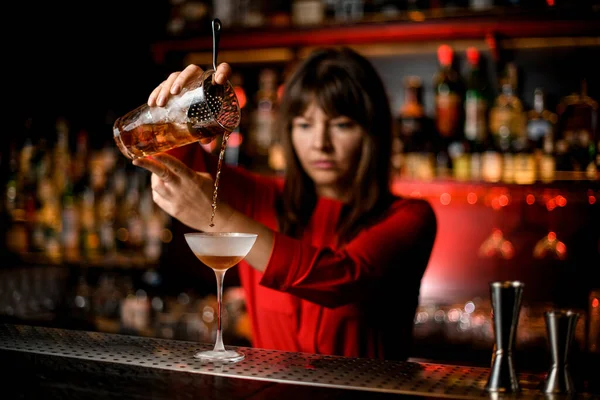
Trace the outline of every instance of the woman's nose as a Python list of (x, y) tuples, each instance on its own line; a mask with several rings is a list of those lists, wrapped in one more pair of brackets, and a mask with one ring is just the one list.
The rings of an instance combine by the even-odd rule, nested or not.
[(313, 138), (313, 146), (320, 150), (328, 150), (332, 148), (330, 133), (327, 124), (321, 124), (316, 127), (315, 132)]

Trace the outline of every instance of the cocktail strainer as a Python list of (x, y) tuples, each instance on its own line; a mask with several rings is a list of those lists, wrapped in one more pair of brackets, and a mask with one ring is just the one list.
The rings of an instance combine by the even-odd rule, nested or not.
[(201, 84), (203, 97), (197, 98), (191, 105), (188, 110), (187, 115), (193, 128), (200, 128), (216, 122), (227, 131), (231, 131), (240, 124), (240, 110), (238, 101), (233, 88), (228, 82), (222, 86), (214, 82), (214, 76), (217, 66), (218, 45), (220, 37), (221, 23), (219, 19), (215, 19), (212, 24), (213, 38), (213, 70), (209, 70), (203, 75)]

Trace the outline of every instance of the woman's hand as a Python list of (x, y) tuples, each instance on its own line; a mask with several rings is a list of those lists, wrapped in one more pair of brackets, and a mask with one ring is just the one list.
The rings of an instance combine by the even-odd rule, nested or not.
[(194, 171), (178, 159), (165, 153), (161, 153), (150, 157), (140, 158), (133, 161), (134, 165), (144, 168), (152, 172), (151, 183), (153, 198), (154, 202), (167, 213), (189, 227), (203, 231), (221, 231), (225, 228), (233, 210), (221, 201), (218, 202), (219, 206), (213, 222), (215, 227), (210, 227), (212, 211), (212, 201), (214, 185), (212, 177), (207, 173), (202, 173)]
[[(192, 64), (187, 66), (184, 70), (171, 73), (168, 78), (155, 88), (151, 93), (148, 99), (147, 104), (150, 106), (162, 106), (166, 105), (171, 95), (176, 95), (180, 93), (181, 89), (187, 81), (194, 77), (198, 76), (204, 72), (201, 68), (196, 65)], [(222, 63), (218, 65), (214, 78), (217, 84), (224, 84), (230, 77), (232, 73), (231, 67), (226, 63)]]

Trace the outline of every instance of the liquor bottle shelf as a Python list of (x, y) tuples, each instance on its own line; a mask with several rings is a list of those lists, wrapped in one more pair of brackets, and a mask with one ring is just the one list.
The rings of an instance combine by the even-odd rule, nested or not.
[[(556, 45), (561, 46), (600, 46), (600, 25), (598, 21), (598, 12), (578, 13), (553, 11), (547, 12), (521, 10), (517, 12), (502, 12), (474, 13), (450, 17), (423, 16), (423, 20), (416, 20), (409, 15), (398, 19), (377, 19), (345, 24), (327, 22), (317, 26), (300, 26), (257, 28), (230, 28), (220, 41), (220, 50), (231, 53), (227, 59), (239, 59), (249, 63), (256, 59), (260, 62), (271, 60), (286, 61), (291, 56), (290, 49), (304, 49), (317, 46), (343, 45), (352, 46), (378, 46), (375, 53), (384, 55), (401, 53), (407, 48), (413, 52), (416, 43), (421, 47), (435, 49), (438, 42), (445, 41), (455, 41), (459, 44), (472, 45), (474, 40), (484, 47), (487, 39), (502, 40), (509, 48)], [(156, 64), (164, 64), (169, 54), (184, 54), (209, 51), (212, 47), (212, 40), (209, 34), (198, 33), (195, 37), (173, 38), (153, 43), (152, 51)]]
[[(439, 198), (442, 204), (446, 205), (459, 199), (463, 199), (471, 205), (480, 204), (490, 205), (493, 199), (508, 193), (512, 201), (524, 201), (530, 205), (542, 203), (551, 208), (562, 207), (562, 201), (571, 204), (594, 205), (600, 204), (600, 179), (591, 179), (582, 177), (576, 172), (564, 171), (564, 179), (557, 179), (550, 182), (537, 181), (525, 184), (502, 182), (504, 181), (492, 182), (480, 180), (462, 180), (451, 177), (438, 177), (427, 180), (417, 180), (398, 176), (392, 180), (392, 189), (394, 193), (406, 196), (426, 198)], [(445, 200), (445, 196), (450, 197)]]

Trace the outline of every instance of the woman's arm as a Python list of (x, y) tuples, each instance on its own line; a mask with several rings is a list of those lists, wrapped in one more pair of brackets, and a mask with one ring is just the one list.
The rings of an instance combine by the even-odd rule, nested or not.
[[(272, 192), (276, 190), (273, 182), (265, 178), (253, 177), (247, 172), (238, 171), (237, 176), (231, 168), (223, 171), (220, 182), (230, 181), (225, 191), (219, 193), (219, 199), (212, 227), (211, 220), (214, 183), (212, 176), (206, 172), (197, 172), (190, 168), (182, 160), (167, 154), (158, 154), (154, 156), (134, 160), (133, 164), (146, 169), (152, 172), (151, 180), (153, 199), (157, 205), (170, 215), (189, 227), (206, 232), (249, 232), (259, 234), (251, 251), (246, 257), (246, 261), (259, 271), (263, 270), (268, 262), (273, 246), (274, 231), (250, 217), (254, 202), (261, 201), (261, 196), (273, 198)], [(244, 211), (249, 211), (247, 216)]]
[(288, 237), (278, 233), (274, 234), (274, 245), (272, 254), (260, 284), (273, 289), (286, 292), (327, 307), (334, 307), (355, 302), (375, 292), (391, 280), (397, 282), (398, 290), (402, 290), (403, 284), (412, 285), (420, 280), (427, 266), (436, 235), (437, 225), (435, 213), (429, 204), (423, 200), (403, 200), (394, 205), (383, 221), (365, 229), (346, 245), (337, 251), (330, 248), (320, 248)]
[[(272, 180), (260, 177), (245, 170), (223, 166), (219, 182), (218, 197), (218, 205), (215, 215), (214, 226), (210, 226), (214, 178), (216, 171), (216, 159), (208, 155), (198, 145), (189, 145), (163, 154), (136, 160), (133, 163), (152, 172), (152, 181), (153, 199), (164, 211), (192, 228), (203, 231), (253, 232), (258, 234), (257, 241), (245, 259), (258, 270), (263, 270), (268, 261), (273, 245), (273, 231), (250, 217), (254, 212), (254, 204), (273, 197), (275, 186)], [(149, 106), (164, 106), (171, 96), (179, 93), (185, 82), (203, 72), (197, 65), (188, 65), (184, 70), (171, 73), (168, 77), (151, 92), (147, 102)], [(230, 66), (226, 63), (222, 63), (218, 66), (215, 76), (216, 83), (224, 84), (232, 73)]]
[[(283, 291), (325, 306), (334, 307), (354, 302), (378, 289), (383, 282), (396, 278), (400, 289), (404, 278), (412, 285), (417, 277), (420, 281), (429, 259), (437, 231), (436, 217), (429, 203), (422, 200), (405, 200), (396, 202), (383, 220), (365, 229), (345, 246), (338, 250), (327, 247), (318, 247), (276, 232), (225, 202), (219, 202), (213, 226), (210, 225), (213, 185), (211, 174), (195, 172), (178, 159), (166, 154), (160, 154), (155, 156), (136, 160), (134, 164), (145, 168), (152, 172), (153, 199), (164, 211), (189, 226), (202, 231), (252, 232), (258, 234), (257, 241), (245, 260), (254, 268), (264, 273), (261, 284), (276, 290)], [(238, 198), (234, 200), (241, 205), (260, 201), (256, 194), (247, 196), (243, 191), (238, 191)], [(323, 222), (314, 217), (312, 222), (318, 224)], [(331, 216), (321, 215), (325, 219)]]

